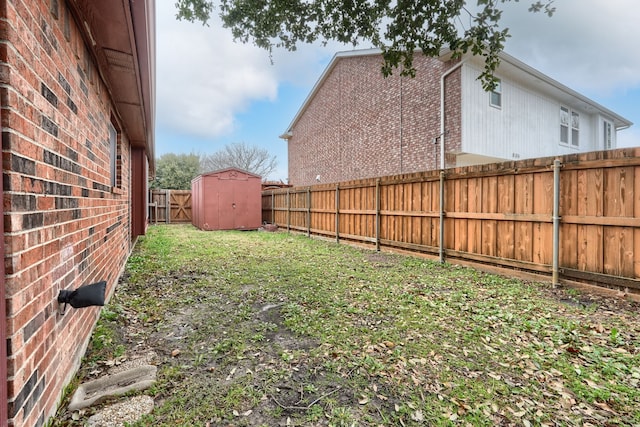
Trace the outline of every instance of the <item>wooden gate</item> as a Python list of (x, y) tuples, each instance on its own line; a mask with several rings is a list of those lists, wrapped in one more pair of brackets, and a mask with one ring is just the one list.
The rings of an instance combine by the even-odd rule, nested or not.
[(172, 190), (169, 192), (170, 208), (170, 222), (175, 223), (182, 223), (186, 222), (191, 223), (192, 219), (191, 204), (191, 190)]
[(152, 190), (150, 196), (149, 211), (149, 219), (151, 223), (155, 223), (159, 222), (166, 223), (190, 223), (192, 219), (191, 194), (191, 190)]

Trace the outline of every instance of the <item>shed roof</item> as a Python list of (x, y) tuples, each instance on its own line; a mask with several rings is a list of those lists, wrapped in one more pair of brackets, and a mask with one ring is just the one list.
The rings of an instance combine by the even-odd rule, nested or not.
[(201, 174), (194, 178), (195, 179), (196, 179), (201, 176), (210, 176), (226, 172), (234, 171), (237, 172), (253, 177), (260, 179), (262, 179), (261, 176), (255, 174), (242, 169), (233, 167), (228, 167), (230, 168), (226, 168), (213, 171), (206, 172)]

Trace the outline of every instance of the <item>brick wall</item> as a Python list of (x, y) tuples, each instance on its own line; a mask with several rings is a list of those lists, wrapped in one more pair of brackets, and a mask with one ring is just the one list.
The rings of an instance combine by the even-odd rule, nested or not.
[(288, 144), (289, 179), (291, 184), (299, 186), (315, 184), (318, 175), (323, 183), (429, 170), (439, 167), (439, 157), (438, 146), (432, 142), (440, 133), (440, 76), (450, 64), (445, 64), (439, 60), (418, 55), (415, 59), (415, 65), (418, 71), (415, 79), (400, 77), (398, 72), (385, 79), (381, 73), (381, 55), (359, 55), (339, 58), (312, 100), (294, 126)]
[(129, 195), (131, 150), (125, 133), (118, 135), (116, 188), (111, 188), (109, 124), (120, 127), (107, 90), (98, 72), (92, 56), (64, 2), (53, 0), (0, 1), (0, 90), (2, 110), (2, 144), (4, 207), (9, 416), (11, 424), (17, 426), (42, 426), (55, 411), (63, 390), (76, 371), (99, 312), (98, 308), (68, 309), (65, 316), (58, 315), (56, 297), (61, 289), (71, 289), (104, 279), (111, 293), (131, 248)]

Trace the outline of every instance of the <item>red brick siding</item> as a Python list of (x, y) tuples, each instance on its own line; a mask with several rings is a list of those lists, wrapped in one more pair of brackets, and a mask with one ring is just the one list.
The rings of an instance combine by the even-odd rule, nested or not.
[(319, 174), (321, 183), (334, 182), (434, 169), (438, 164), (438, 153), (433, 141), (440, 133), (440, 77), (445, 70), (446, 65), (436, 59), (419, 56), (414, 60), (418, 73), (415, 79), (399, 77), (399, 72), (385, 79), (381, 74), (381, 55), (362, 55), (339, 58), (316, 94), (293, 127), (288, 149), (289, 173), (290, 185), (314, 185)]
[[(10, 423), (15, 426), (42, 426), (54, 413), (63, 389), (76, 370), (99, 312), (97, 308), (69, 309), (65, 316), (58, 315), (56, 297), (61, 289), (70, 289), (104, 279), (111, 293), (131, 248), (129, 195), (131, 150), (125, 133), (119, 138), (118, 189), (113, 191), (111, 187), (108, 125), (113, 113), (112, 102), (75, 23), (65, 9), (67, 3), (42, 0), (16, 1), (2, 2), (0, 57), (0, 94), (2, 102), (2, 156), (3, 164), (6, 290), (7, 305), (8, 389)], [(51, 14), (51, 5), (58, 3), (58, 14)]]

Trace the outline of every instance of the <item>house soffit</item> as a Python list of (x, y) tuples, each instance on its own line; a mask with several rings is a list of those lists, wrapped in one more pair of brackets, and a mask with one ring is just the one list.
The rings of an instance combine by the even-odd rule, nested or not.
[[(69, 0), (70, 8), (98, 65), (99, 72), (109, 91), (115, 106), (115, 112), (122, 124), (130, 142), (135, 147), (146, 149), (152, 163), (154, 150), (153, 133), (153, 58), (150, 54), (154, 53), (153, 46), (149, 46), (149, 31), (155, 30), (148, 27), (148, 16), (140, 16), (140, 5), (131, 5), (129, 0), (96, 1), (88, 0)], [(142, 15), (150, 14), (148, 6), (154, 1), (143, 1), (142, 6)]]
[[(623, 128), (633, 125), (630, 121), (616, 113), (570, 88), (557, 81), (506, 53), (502, 52), (500, 55), (501, 63), (496, 75), (505, 77), (534, 92), (539, 93), (556, 100), (560, 103), (566, 106), (583, 112), (589, 114), (599, 114), (609, 118), (615, 122), (616, 128)], [(475, 67), (479, 69), (484, 66), (482, 57), (473, 57), (471, 60)]]

